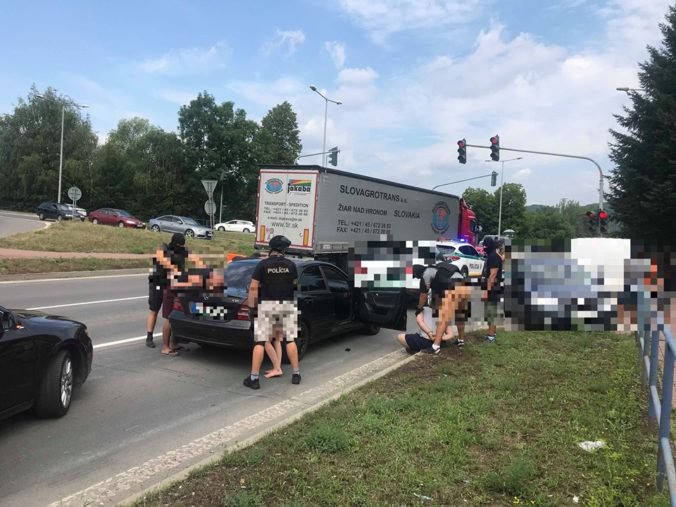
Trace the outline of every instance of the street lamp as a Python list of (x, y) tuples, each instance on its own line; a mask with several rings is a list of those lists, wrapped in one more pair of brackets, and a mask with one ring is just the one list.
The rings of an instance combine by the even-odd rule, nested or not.
[[(501, 233), (501, 225), (502, 205), (503, 197), (504, 175), (504, 164), (507, 162), (522, 160), (523, 156), (511, 159), (501, 161), (502, 166), (501, 169), (501, 178), (500, 195), (499, 212), (499, 216), (498, 237)], [(486, 162), (495, 162), (492, 160), (486, 160)]]
[[(60, 151), (59, 174), (58, 190), (57, 203), (61, 202), (62, 179), (63, 157), (64, 133), (65, 107), (66, 103), (67, 103), (80, 109), (88, 108), (88, 105), (78, 104), (71, 100), (68, 101), (62, 101), (62, 113), (61, 130)], [(35, 96), (46, 101), (46, 97), (40, 94), (35, 94)]]
[(321, 93), (317, 89), (315, 86), (311, 85), (310, 88), (313, 92), (317, 93), (320, 96), (325, 100), (325, 110), (324, 133), (323, 137), (322, 160), (322, 166), (326, 166), (326, 136), (327, 122), (328, 102), (331, 102), (337, 105), (342, 105), (342, 102), (332, 100), (326, 97)]
[(636, 92), (645, 91), (641, 88), (619, 87), (617, 87), (616, 90), (619, 91), (625, 92), (627, 95), (631, 95), (630, 91), (631, 92)]

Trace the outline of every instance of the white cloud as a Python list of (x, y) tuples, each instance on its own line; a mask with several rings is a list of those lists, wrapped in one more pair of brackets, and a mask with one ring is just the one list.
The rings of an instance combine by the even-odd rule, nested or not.
[(338, 76), (338, 82), (344, 84), (361, 85), (370, 84), (376, 79), (378, 75), (372, 68), (368, 67), (369, 68), (346, 68), (341, 70)]
[(263, 51), (265, 54), (269, 55), (277, 51), (284, 52), (286, 57), (290, 56), (297, 51), (298, 47), (305, 42), (305, 36), (302, 30), (292, 30), (284, 31), (277, 29), (275, 38), (264, 46)]
[(346, 57), (346, 48), (344, 44), (336, 41), (326, 41), (325, 44), (325, 49), (330, 55), (333, 61), (335, 66), (339, 69), (343, 67), (345, 63)]
[(460, 25), (477, 16), (481, 13), (482, 0), (339, 0), (339, 6), (365, 27), (376, 41), (381, 41), (391, 34), (402, 31), (412, 31), (444, 26)]
[(524, 180), (530, 176), (532, 172), (533, 171), (529, 168), (524, 168), (516, 171), (510, 178), (508, 173), (507, 177), (513, 181), (515, 181), (519, 182)]
[(137, 65), (137, 68), (144, 72), (151, 74), (178, 75), (207, 73), (214, 70), (223, 68), (230, 53), (229, 49), (222, 43), (220, 42), (208, 48), (193, 48), (173, 49), (158, 57), (146, 60)]
[(192, 100), (196, 99), (199, 92), (191, 92), (173, 89), (160, 89), (155, 93), (157, 97), (167, 101), (181, 106), (189, 104)]

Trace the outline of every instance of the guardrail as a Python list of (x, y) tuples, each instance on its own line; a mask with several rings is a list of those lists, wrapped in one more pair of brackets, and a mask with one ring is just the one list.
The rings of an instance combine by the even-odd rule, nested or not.
[[(638, 311), (638, 329), (636, 336), (642, 360), (644, 380), (648, 385), (649, 393), (648, 407), (649, 417), (655, 420), (659, 429), (656, 486), (659, 491), (663, 491), (664, 479), (667, 479), (671, 507), (676, 507), (676, 468), (673, 457), (670, 439), (670, 429), (674, 384), (674, 367), (676, 352), (676, 346), (670, 328), (651, 317), (651, 312), (647, 311), (643, 312)], [(664, 335), (664, 358), (662, 364), (661, 390), (662, 398), (658, 389), (658, 375), (660, 344), (660, 337)]]

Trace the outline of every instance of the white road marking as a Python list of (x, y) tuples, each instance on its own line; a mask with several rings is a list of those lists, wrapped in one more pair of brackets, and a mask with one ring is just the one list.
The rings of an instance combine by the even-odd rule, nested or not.
[(31, 283), (54, 282), (72, 281), (83, 280), (89, 280), (113, 278), (133, 277), (144, 276), (148, 276), (148, 273), (142, 273), (121, 274), (115, 275), (101, 275), (82, 277), (62, 278), (40, 279), (22, 280), (0, 281), (0, 284), (8, 284)]
[[(93, 345), (93, 349), (98, 349), (110, 347), (117, 345), (125, 344), (143, 340), (146, 340), (146, 335), (142, 336), (125, 339)], [(159, 332), (153, 334), (153, 337), (157, 337), (163, 335)]]
[(28, 308), (28, 310), (43, 310), (60, 308), (76, 306), (80, 306), (96, 304), (109, 303), (127, 301), (142, 299), (146, 298), (148, 296), (137, 296), (133, 297), (130, 297), (113, 299), (82, 302), (65, 304), (49, 306)]

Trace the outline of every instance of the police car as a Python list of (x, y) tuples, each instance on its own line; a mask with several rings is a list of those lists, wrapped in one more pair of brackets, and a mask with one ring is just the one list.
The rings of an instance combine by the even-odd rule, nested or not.
[(485, 259), (479, 253), (474, 246), (466, 243), (455, 241), (441, 241), (436, 243), (437, 255), (437, 259), (450, 261), (459, 268), (463, 275), (471, 277), (480, 277), (483, 271)]

